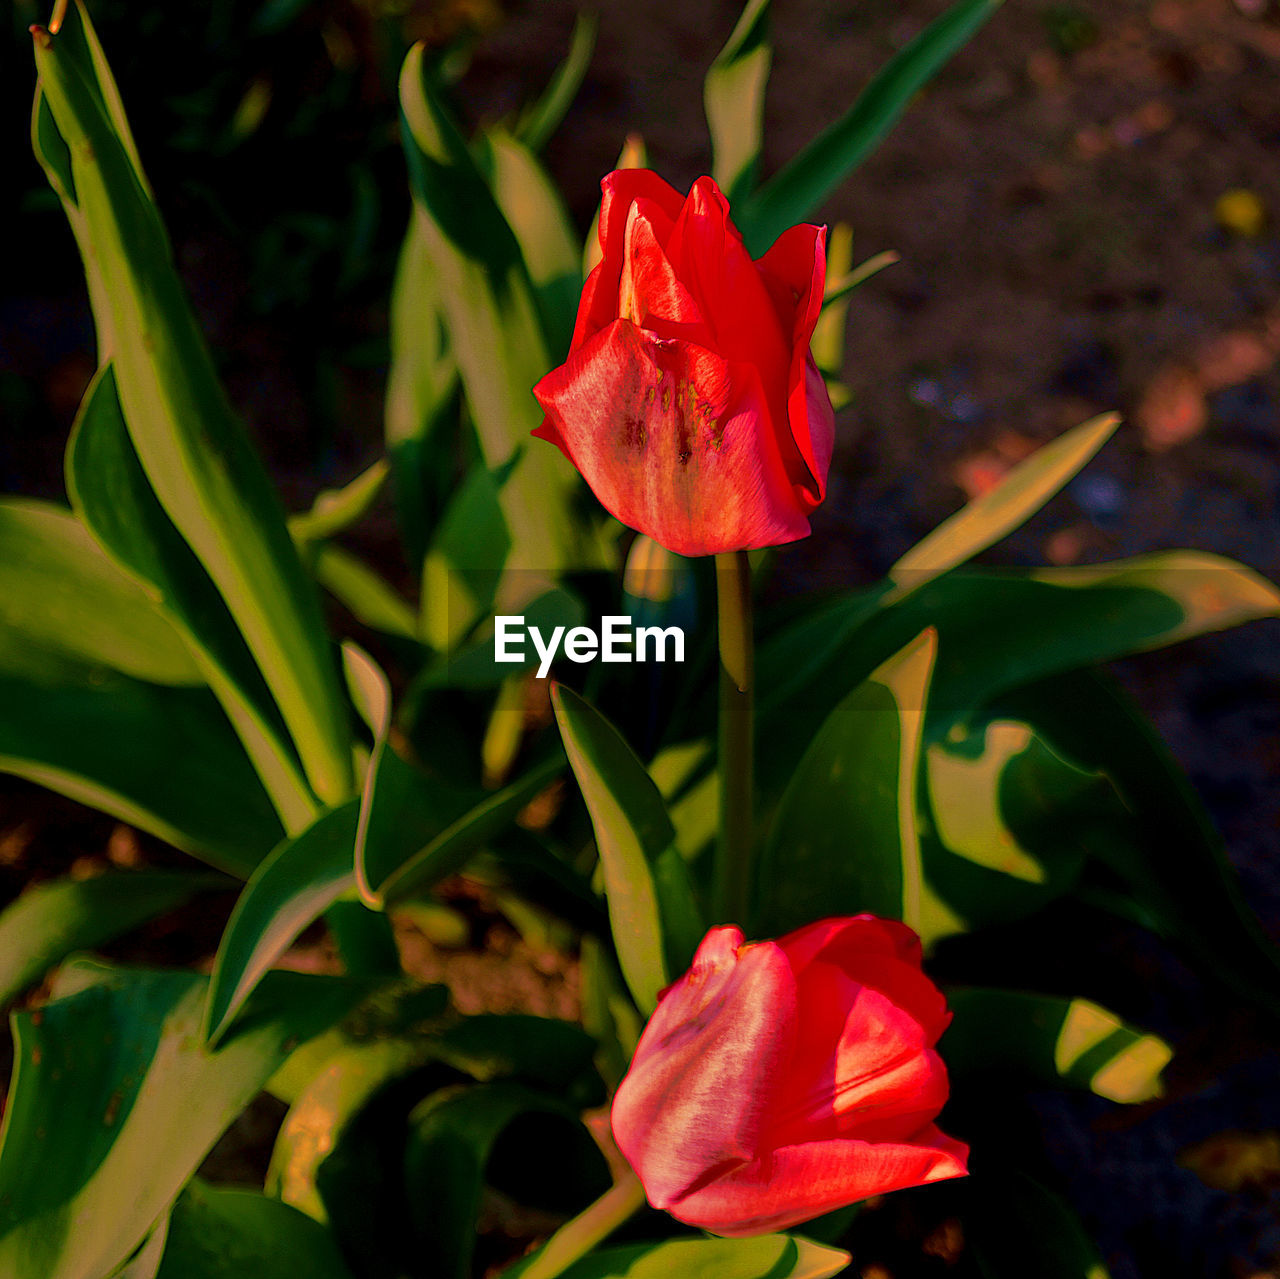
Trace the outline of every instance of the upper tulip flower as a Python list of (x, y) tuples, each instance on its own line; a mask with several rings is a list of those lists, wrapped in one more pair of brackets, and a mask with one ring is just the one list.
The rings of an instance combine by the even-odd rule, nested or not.
[(774, 941), (746, 945), (737, 927), (714, 927), (700, 946), (690, 971), (666, 991), (643, 1033), (612, 1106), (612, 1127), (618, 1146), (644, 1185), (649, 1202), (691, 1225), (730, 1237), (781, 1229), (875, 1194), (967, 1174), (968, 1147), (944, 1135), (932, 1122), (948, 1096), (947, 1070), (932, 1047), (951, 1019), (942, 995), (921, 970), (920, 945), (914, 933), (903, 925), (867, 915), (821, 921)]
[(699, 178), (685, 198), (648, 170), (618, 170), (604, 179), (599, 234), (603, 257), (584, 286), (568, 360), (539, 382), (534, 391), (547, 417), (534, 434), (557, 445), (582, 474), (599, 499), (618, 519), (680, 555), (703, 555), (786, 543), (809, 534), (808, 516), (823, 499), (833, 445), (834, 415), (825, 385), (808, 349), (821, 308), (825, 276), (825, 229), (804, 224), (787, 230), (761, 259), (753, 262), (730, 218), (728, 203), (712, 178)]

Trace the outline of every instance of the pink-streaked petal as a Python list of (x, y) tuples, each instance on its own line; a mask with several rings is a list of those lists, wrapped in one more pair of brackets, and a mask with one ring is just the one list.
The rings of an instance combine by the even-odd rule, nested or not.
[(689, 972), (668, 990), (643, 1032), (630, 1069), (617, 1091), (612, 1108), (612, 1129), (620, 1150), (640, 1177), (651, 1204), (666, 1207), (700, 1182), (750, 1160), (758, 1148), (759, 1133), (779, 1084), (779, 1062), (789, 1057), (794, 1026), (794, 984), (786, 960), (773, 942), (743, 947), (741, 931), (728, 927), (713, 929), (703, 943)]
[(647, 534), (676, 554), (691, 556), (781, 544), (808, 535), (808, 521), (796, 506), (759, 376), (753, 366), (735, 364), (692, 342), (662, 339), (621, 319), (587, 341), (534, 389), (548, 419), (536, 434), (557, 444), (582, 474), (603, 505), (622, 522)]
[(680, 1198), (668, 1211), (679, 1220), (727, 1237), (740, 1237), (781, 1230), (851, 1203), (891, 1191), (967, 1175), (968, 1147), (929, 1125), (905, 1142), (875, 1144), (849, 1139), (800, 1143), (769, 1152)]

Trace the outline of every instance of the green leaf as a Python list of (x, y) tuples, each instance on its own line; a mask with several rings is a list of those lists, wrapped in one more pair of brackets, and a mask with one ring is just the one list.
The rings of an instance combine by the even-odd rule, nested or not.
[(452, 433), (445, 428), (457, 418), (458, 378), (440, 298), (440, 284), (424, 228), (415, 212), (411, 215), (396, 269), (389, 316), (391, 355), (385, 402), (385, 434), (392, 475), (394, 501), (411, 571), (418, 576), (431, 527), (453, 481)]
[(263, 984), (241, 1032), (216, 1053), (205, 1052), (198, 1034), (206, 981), (186, 973), (110, 969), (79, 963), (68, 970), (63, 984), (79, 988), (37, 1011), (14, 1016), (16, 1066), (0, 1141), (0, 1271), (14, 1279), (100, 1279), (130, 1257), (220, 1136), (297, 1043), (319, 1033), (345, 1013), (356, 997), (350, 982), (279, 973)]
[(0, 770), (21, 776), (148, 831), (230, 873), (244, 879), (283, 833), (274, 809), (213, 696), (205, 689), (164, 688), (101, 668), (55, 661), (23, 644), (14, 644), (0, 631)]
[(851, 692), (833, 711), (802, 758), (783, 797), (761, 859), (756, 908), (759, 919), (752, 931), (758, 935), (776, 936), (825, 915), (867, 912), (902, 920), (926, 938), (956, 931), (958, 921), (925, 880), (917, 829), (916, 795), (925, 709), (937, 648), (936, 633), (927, 630)]
[(1038, 1279), (1108, 1279), (1108, 1270), (1072, 1209), (1058, 1196), (1020, 1172), (1012, 1171), (976, 1174), (966, 1188), (969, 1201), (964, 1217), (966, 1243), (984, 1279), (1021, 1279), (1032, 1274)]
[(52, 504), (32, 499), (0, 498), (0, 626), (7, 644), (28, 646), (84, 665), (109, 668), (154, 684), (199, 685), (205, 682), (180, 636), (157, 603), (111, 562), (81, 523), (70, 512)]
[(591, 564), (569, 502), (576, 489), (576, 473), (556, 449), (528, 438), (543, 417), (530, 389), (552, 365), (519, 245), (462, 139), (427, 80), (420, 44), (409, 51), (400, 79), (404, 142), (420, 229), (436, 272), (440, 305), (447, 320), (462, 383), (486, 461), (493, 470), (511, 464), (512, 471), (502, 490), (502, 505), (513, 541), (513, 567), (552, 574), (570, 565)]
[(921, 844), (927, 881), (968, 929), (1023, 918), (1072, 889), (1080, 875), (1093, 829), (1113, 816), (1119, 800), (1103, 774), (1079, 768), (1056, 752), (1025, 723), (996, 719), (964, 737), (957, 733), (926, 748), (921, 805)]
[(738, 222), (753, 257), (762, 254), (785, 229), (810, 217), (830, 193), (865, 159), (884, 137), (917, 93), (999, 7), (1000, 0), (960, 0), (915, 38), (875, 76), (850, 109), (809, 144), (751, 197), (738, 213)]
[(274, 694), (316, 793), (330, 803), (348, 797), (351, 786), (351, 748), (348, 725), (317, 596), (289, 538), (279, 500), (243, 428), (230, 409), (173, 266), (162, 222), (138, 178), (134, 157), (103, 105), (106, 65), (86, 66), (73, 32), (90, 26), (77, 0), (57, 36), (35, 29), (35, 56), (43, 97), (70, 152), (77, 207), (83, 216), (81, 250), (92, 261), (90, 290), (104, 359), (112, 358), (125, 419), (138, 456), (162, 506), (216, 583)]
[(205, 1025), (206, 1040), (213, 1046), (222, 1037), (265, 973), (303, 931), (354, 886), (353, 857), (359, 806), (355, 800), (325, 813), (301, 834), (282, 843), (260, 864), (243, 889), (224, 931), (210, 980)]
[(1172, 1048), (1157, 1036), (1131, 1027), (1111, 1012), (1090, 1001), (1002, 990), (948, 989), (947, 999), (954, 1018), (939, 1047), (951, 1070), (958, 1075), (994, 1072), (1013, 1075), (1031, 1082), (1086, 1090), (1113, 1101), (1135, 1105), (1161, 1096), (1161, 1073), (1172, 1057)]
[(591, 11), (582, 11), (576, 17), (567, 55), (554, 74), (540, 98), (522, 113), (515, 134), (533, 153), (542, 150), (560, 124), (579, 91), (594, 50), (598, 31), (599, 17)]
[(339, 601), (358, 622), (381, 633), (417, 643), (418, 637), (417, 619), (413, 609), (384, 579), (356, 555), (331, 542), (313, 548), (309, 555), (311, 571), (317, 582)]
[[(839, 379), (844, 361), (846, 321), (851, 287), (841, 288), (839, 298), (830, 296), (831, 291), (829, 286), (825, 292), (823, 306), (810, 343), (810, 349), (817, 366), (827, 379)], [(838, 281), (844, 287), (855, 274), (852, 270), (853, 230), (849, 223), (839, 222), (831, 229), (827, 239), (826, 256), (828, 279)], [(861, 269), (864, 279), (870, 272), (867, 263)], [(842, 406), (833, 402), (837, 410)]]
[(640, 1008), (649, 1013), (656, 1005), (658, 992), (686, 970), (705, 930), (684, 863), (674, 845), (675, 832), (658, 789), (619, 732), (578, 695), (559, 685), (552, 688), (552, 702), (568, 757), (592, 819), (603, 872), (613, 936), (624, 976)]
[(1119, 426), (1120, 416), (1108, 413), (1077, 426), (1041, 448), (1011, 470), (999, 484), (941, 524), (893, 565), (888, 576), (897, 589), (886, 601), (886, 605), (914, 591), (937, 576), (966, 561), (1018, 528), (1056, 494), (1096, 453)]
[[(849, 1253), (796, 1236), (773, 1234), (741, 1239), (685, 1239), (609, 1248), (593, 1252), (562, 1271), (561, 1279), (667, 1279), (674, 1275), (684, 1279), (828, 1279), (844, 1272), (852, 1260)], [(503, 1272), (503, 1279), (517, 1279), (539, 1254), (535, 1254)]]
[(519, 244), (538, 307), (549, 351), (562, 357), (569, 351), (582, 285), (580, 243), (561, 195), (531, 148), (497, 128), (483, 133), (483, 159), (495, 200)]
[(127, 933), (147, 921), (177, 908), (201, 892), (228, 886), (221, 877), (183, 871), (145, 870), (106, 873), (85, 879), (65, 878), (39, 884), (23, 893), (0, 914), (0, 1004), (6, 1004), (74, 951), (89, 949)]
[(380, 493), (389, 470), (387, 459), (380, 458), (342, 488), (322, 490), (308, 511), (289, 517), (288, 528), (295, 542), (301, 546), (334, 537), (359, 521), (368, 511)]
[(1124, 805), (1109, 825), (1090, 833), (1089, 852), (1124, 888), (1100, 897), (1080, 887), (1081, 894), (1138, 921), (1189, 951), (1201, 967), (1234, 991), (1272, 1013), (1280, 1016), (1280, 954), (1266, 937), (1237, 880), (1219, 835), (1183, 772), (1145, 718), (1119, 688), (1095, 672), (1080, 671), (1007, 694), (998, 709), (1025, 719), (1057, 749), (1069, 753), (1080, 765), (1106, 773)]
[(67, 489), (82, 520), (119, 566), (149, 592), (179, 632), (203, 677), (221, 704), (287, 828), (301, 829), (317, 808), (288, 733), (253, 658), (213, 582), (160, 505), (143, 470), (124, 423), (112, 364), (103, 364), (84, 397), (66, 453)]
[(284, 1203), (252, 1190), (214, 1187), (194, 1178), (182, 1193), (171, 1214), (162, 1262), (155, 1279), (286, 1279), (295, 1279), (300, 1273), (310, 1279), (350, 1279), (350, 1273), (331, 1235), (311, 1218)]
[(704, 105), (712, 141), (714, 178), (733, 206), (746, 199), (754, 185), (762, 145), (764, 102), (772, 52), (768, 37), (770, 0), (747, 0), (731, 35), (709, 69), (704, 82)]
[[(515, 1083), (501, 1082), (484, 1085), (441, 1090), (424, 1099), (412, 1112), (405, 1158), (405, 1185), (417, 1234), (419, 1255), (432, 1257), (433, 1272), (441, 1279), (467, 1279), (471, 1270), (482, 1191), (501, 1142), (509, 1147), (518, 1130), (525, 1129), (523, 1169), (526, 1183), (532, 1174), (538, 1184), (514, 1195), (520, 1202), (571, 1211), (579, 1203), (592, 1200), (609, 1187), (608, 1167), (574, 1109), (563, 1101)], [(507, 1151), (507, 1164), (519, 1159), (515, 1152)]]

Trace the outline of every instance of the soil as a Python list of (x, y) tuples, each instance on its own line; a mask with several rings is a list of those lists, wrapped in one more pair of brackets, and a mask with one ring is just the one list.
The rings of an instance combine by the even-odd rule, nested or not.
[[(1096, 462), (1041, 514), (985, 558), (991, 563), (1083, 563), (1180, 545), (1220, 552), (1280, 580), (1280, 11), (1268, 0), (1011, 0), (910, 109), (894, 133), (819, 215), (853, 226), (856, 260), (893, 248), (903, 259), (856, 292), (849, 311), (846, 376), (853, 402), (842, 414), (830, 498), (785, 564), (797, 588), (870, 580), (966, 497), (984, 490), (1035, 445), (1099, 411), (1119, 408), (1127, 422)], [(1211, 1189), (1176, 1161), (1180, 1150), (1226, 1129), (1280, 1130), (1279, 1054), (1272, 1032), (1210, 990), (1146, 933), (1063, 911), (1036, 923), (1058, 943), (1061, 971), (1027, 975), (1089, 996), (1129, 972), (1127, 1013), (1178, 1043), (1182, 1071), (1170, 1102), (1133, 1112), (1054, 1092), (1036, 1099), (1038, 1134), (1057, 1183), (1079, 1208), (1116, 1278), (1280, 1276), (1280, 1201), (1268, 1180), (1240, 1193)], [(304, 306), (254, 292), (258, 249), (282, 198), (264, 166), (260, 213), (246, 197), (224, 218), (196, 193), (195, 164), (166, 149), (169, 165), (153, 173), (185, 273), (232, 389), (293, 507), (377, 456), (387, 273), (404, 214), (385, 78), (356, 69), (344, 111), (368, 137), (300, 138), (298, 172), (368, 150), (380, 221), (354, 285), (330, 291), (322, 253)], [(1270, 622), (1123, 663), (1119, 669), (1208, 802), (1263, 926), (1280, 942), (1280, 623)], [(644, 135), (652, 166), (682, 187), (709, 168), (700, 78), (737, 16), (733, 0), (689, 0), (672, 7), (598, 0), (600, 43), (582, 92), (546, 155), (581, 228), (628, 130)], [(23, 233), (7, 243), (0, 311), (0, 391), (13, 428), (0, 439), (0, 481), (6, 491), (58, 495), (61, 444), (94, 359), (81, 287), (57, 216), (28, 199)], [(772, 172), (842, 108), (882, 61), (946, 6), (939, 0), (776, 0), (765, 172)], [(569, 0), (409, 7), (411, 18), (468, 11), (486, 29), (458, 98), (472, 121), (512, 110), (544, 83), (563, 51), (576, 8)], [(112, 824), (24, 785), (5, 785), (0, 836), (2, 891), (128, 845)], [(453, 959), (415, 938), (423, 973), (450, 980), (472, 1004), (572, 1009), (572, 972), (543, 972), (494, 914)], [(116, 64), (146, 158), (167, 147), (176, 124), (164, 68)], [(860, 1259), (864, 1274), (945, 1274), (954, 1251), (945, 1221), (934, 1223), (923, 1254), (886, 1229), (880, 1250)], [(363, 8), (331, 3), (303, 33), (360, 32)], [(146, 934), (142, 948), (165, 963), (194, 961), (193, 942)], [(214, 164), (207, 187), (242, 174), (255, 161), (243, 148)], [(398, 572), (386, 519), (368, 534), (368, 549)], [(109, 54), (130, 44), (127, 21), (98, 24)], [(311, 68), (275, 90), (303, 94), (318, 73)]]

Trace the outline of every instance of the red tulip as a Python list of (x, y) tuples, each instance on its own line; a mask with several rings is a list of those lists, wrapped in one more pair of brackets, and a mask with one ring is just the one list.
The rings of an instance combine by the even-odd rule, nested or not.
[(834, 434), (833, 407), (808, 347), (823, 303), (826, 229), (802, 224), (787, 230), (758, 262), (752, 260), (730, 218), (727, 201), (711, 177), (700, 178), (684, 198), (652, 171), (621, 169), (604, 178), (599, 234), (603, 257), (585, 283), (568, 360), (539, 382), (534, 391), (547, 417), (534, 434), (557, 445), (583, 475), (599, 499), (618, 519), (681, 555), (700, 555), (781, 544), (809, 534), (808, 516), (823, 500)]
[(943, 996), (921, 970), (920, 941), (905, 925), (866, 915), (821, 921), (776, 940), (746, 945), (737, 927), (714, 927), (704, 939), (688, 972), (665, 992), (647, 1025), (611, 1108), (614, 1138), (644, 1186), (649, 1202), (691, 1225), (730, 1237), (781, 1229), (875, 1194), (967, 1174), (968, 1147), (944, 1135), (932, 1122), (949, 1095), (946, 1069), (933, 1047), (950, 1020)]

